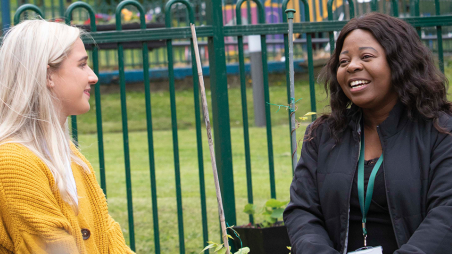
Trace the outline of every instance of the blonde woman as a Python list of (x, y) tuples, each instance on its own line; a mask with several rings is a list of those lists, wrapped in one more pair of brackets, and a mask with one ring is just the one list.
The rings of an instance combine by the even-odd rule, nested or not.
[(23, 21), (9, 30), (0, 49), (0, 223), (0, 253), (133, 253), (126, 244), (119, 225), (108, 214), (106, 199), (96, 180), (92, 167), (71, 141), (68, 131), (67, 120), (68, 116), (86, 113), (90, 108), (89, 102), (91, 86), (97, 83), (98, 78), (86, 63), (88, 57), (80, 37), (81, 33), (79, 29), (65, 25), (41, 20)]

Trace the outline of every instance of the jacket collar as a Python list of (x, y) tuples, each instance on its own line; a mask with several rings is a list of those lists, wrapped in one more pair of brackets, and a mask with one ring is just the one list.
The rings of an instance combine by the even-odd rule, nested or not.
[[(399, 100), (390, 112), (388, 117), (379, 125), (379, 129), (383, 138), (388, 138), (392, 136), (402, 130), (405, 125), (409, 120), (406, 109), (404, 104)], [(356, 134), (357, 132), (360, 136), (361, 131), (362, 109), (357, 106), (353, 104), (352, 105), (347, 113), (347, 115), (350, 119), (349, 125)]]

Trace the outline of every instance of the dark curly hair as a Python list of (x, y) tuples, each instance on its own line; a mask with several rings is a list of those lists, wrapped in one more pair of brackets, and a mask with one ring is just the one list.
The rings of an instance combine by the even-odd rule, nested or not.
[(333, 138), (338, 142), (341, 134), (346, 128), (348, 124), (347, 109), (353, 104), (342, 90), (337, 79), (337, 72), (339, 65), (339, 56), (346, 38), (351, 31), (358, 29), (369, 31), (385, 50), (386, 58), (391, 71), (391, 83), (398, 96), (399, 100), (405, 105), (409, 117), (412, 118), (416, 115), (433, 120), (435, 128), (442, 132), (446, 132), (439, 126), (438, 119), (441, 112), (452, 114), (452, 105), (447, 99), (447, 90), (448, 82), (444, 75), (436, 68), (430, 50), (423, 45), (415, 29), (407, 23), (399, 19), (380, 13), (371, 13), (360, 17), (351, 19), (342, 29), (336, 41), (336, 49), (323, 69), (320, 76), (324, 83), (325, 90), (330, 97), (331, 113), (322, 115), (313, 124), (305, 137), (312, 138), (315, 129), (327, 120)]

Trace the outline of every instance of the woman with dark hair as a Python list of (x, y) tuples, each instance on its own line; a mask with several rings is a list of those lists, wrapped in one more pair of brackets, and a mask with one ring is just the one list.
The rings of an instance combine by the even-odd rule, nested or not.
[(292, 253), (348, 253), (365, 246), (373, 246), (372, 253), (427, 253), (431, 254), (452, 253), (452, 104), (447, 99), (446, 89), (447, 81), (444, 76), (435, 66), (429, 51), (422, 43), (414, 28), (400, 19), (377, 13), (373, 13), (352, 19), (343, 28), (336, 42), (336, 48), (323, 72), (325, 79), (325, 88), (330, 97), (331, 113), (323, 115), (308, 127), (300, 157), (290, 189), (291, 200), (283, 216), (292, 243)]

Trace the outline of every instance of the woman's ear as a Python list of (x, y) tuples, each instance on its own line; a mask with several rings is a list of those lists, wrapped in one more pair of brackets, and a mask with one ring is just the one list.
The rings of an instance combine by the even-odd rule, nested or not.
[(47, 86), (48, 88), (52, 88), (56, 85), (55, 84), (53, 80), (53, 77), (51, 76), (53, 76), (50, 69), (50, 65), (47, 65)]

